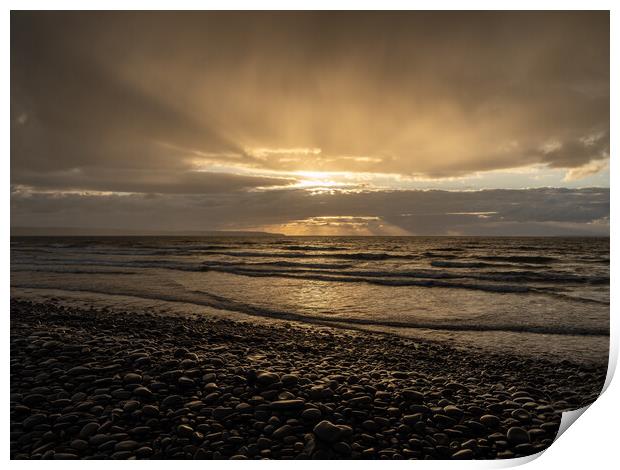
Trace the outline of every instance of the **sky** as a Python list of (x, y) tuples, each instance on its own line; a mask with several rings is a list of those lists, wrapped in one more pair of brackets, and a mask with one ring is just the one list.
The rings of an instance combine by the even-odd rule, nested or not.
[(72, 227), (160, 230), (263, 230), (294, 235), (608, 235), (609, 224), (609, 12), (11, 12), (11, 226)]

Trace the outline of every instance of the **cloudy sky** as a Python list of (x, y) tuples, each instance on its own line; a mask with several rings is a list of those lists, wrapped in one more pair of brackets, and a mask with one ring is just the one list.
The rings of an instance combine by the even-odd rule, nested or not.
[(11, 140), (12, 226), (185, 230), (267, 230), (293, 234), (486, 234), (497, 235), (608, 234), (609, 228), (609, 21), (608, 12), (455, 12), (339, 13), (129, 12), (117, 13), (13, 12), (11, 18)]

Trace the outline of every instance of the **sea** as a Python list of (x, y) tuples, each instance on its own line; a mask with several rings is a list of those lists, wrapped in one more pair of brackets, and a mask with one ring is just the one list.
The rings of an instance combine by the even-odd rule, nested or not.
[(608, 238), (375, 237), (263, 237), (11, 237), (11, 297), (41, 301), (52, 299), (87, 309), (93, 307), (114, 309), (126, 315), (139, 309), (164, 314), (193, 314), (257, 322), (319, 327), (332, 327), (446, 343), (460, 349), (488, 353), (539, 357), (553, 361), (569, 360), (581, 363), (608, 363), (610, 298)]

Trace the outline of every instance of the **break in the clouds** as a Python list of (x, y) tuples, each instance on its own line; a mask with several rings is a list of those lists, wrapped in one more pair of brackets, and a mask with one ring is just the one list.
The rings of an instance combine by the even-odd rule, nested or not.
[[(367, 225), (379, 227), (383, 211), (360, 213), (338, 212), (336, 202), (356, 192), (365, 198), (412, 195), (411, 189), (454, 189), (609, 186), (609, 16), (608, 12), (13, 12), (11, 20), (11, 181), (14, 188), (13, 220), (28, 225), (39, 225), (38, 213), (46, 214), (46, 224), (62, 225), (63, 216), (77, 206), (108, 214), (119, 200), (119, 215), (102, 219), (107, 224), (118, 224), (129, 206), (149, 212), (159, 206), (176, 208), (163, 225), (193, 212), (202, 203), (218, 207), (219, 201), (236, 201), (227, 217), (200, 221), (202, 228), (247, 225), (243, 202), (269, 200), (274, 224), (301, 224), (318, 229), (328, 216), (367, 217)], [(322, 212), (290, 209), (305, 194), (326, 196)], [(411, 233), (411, 226), (390, 214), (389, 223)], [(271, 219), (266, 216), (255, 224), (268, 227)], [(484, 220), (488, 227), (499, 222), (491, 216)]]
[(12, 226), (29, 226), (34, 219), (43, 227), (58, 226), (75, 227), (78, 219), (82, 228), (124, 228), (132, 230), (258, 230), (297, 235), (609, 235), (609, 188), (573, 189), (487, 190), (478, 191), (402, 190), (389, 191), (312, 193), (303, 189), (288, 189), (254, 192), (234, 192), (214, 194), (130, 194), (66, 192), (35, 192), (15, 187), (12, 199)]

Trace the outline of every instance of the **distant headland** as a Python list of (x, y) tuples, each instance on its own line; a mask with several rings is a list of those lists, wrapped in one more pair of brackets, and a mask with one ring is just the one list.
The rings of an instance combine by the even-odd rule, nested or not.
[(268, 237), (284, 236), (283, 234), (257, 231), (239, 231), (205, 230), (181, 230), (177, 231), (155, 230), (137, 230), (102, 228), (69, 227), (11, 227), (10, 231), (11, 237), (26, 236), (193, 236), (191, 237), (211, 236)]

